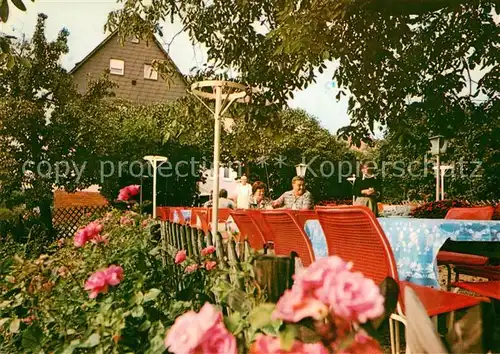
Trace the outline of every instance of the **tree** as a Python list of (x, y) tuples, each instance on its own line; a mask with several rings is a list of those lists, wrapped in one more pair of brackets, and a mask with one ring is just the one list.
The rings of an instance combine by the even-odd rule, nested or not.
[[(318, 201), (341, 197), (350, 196), (351, 188), (345, 178), (354, 172), (355, 158), (345, 142), (340, 141), (325, 129), (321, 127), (317, 119), (309, 115), (304, 110), (290, 109), (279, 113), (280, 125), (276, 127), (278, 133), (271, 138), (260, 134), (261, 130), (257, 129), (249, 132), (255, 141), (255, 145), (262, 144), (262, 151), (266, 153), (257, 159), (251, 161), (250, 168), (252, 180), (258, 179), (268, 184), (269, 188), (273, 190), (273, 197), (277, 197), (282, 193), (291, 188), (291, 180), (296, 174), (295, 164), (304, 163), (309, 165), (306, 175), (307, 187)], [(350, 165), (354, 170), (348, 171)], [(237, 138), (231, 140), (234, 144)], [(244, 135), (242, 131), (239, 135)], [(248, 131), (245, 127), (244, 131)]]
[[(488, 100), (498, 99), (500, 68), (499, 28), (494, 17), (498, 2), (482, 0), (460, 1), (446, 0), (433, 2), (427, 1), (400, 0), (388, 2), (383, 0), (365, 1), (293, 1), (289, 0), (235, 1), (230, 10), (225, 2), (201, 2), (197, 0), (169, 1), (156, 1), (147, 7), (138, 0), (125, 2), (123, 9), (110, 13), (107, 25), (107, 29), (119, 29), (122, 36), (137, 34), (145, 36), (156, 31), (161, 33), (160, 20), (179, 18), (193, 41), (204, 44), (208, 49), (208, 58), (218, 68), (236, 68), (244, 81), (253, 86), (268, 88), (268, 100), (284, 103), (294, 90), (305, 88), (316, 79), (314, 69), (324, 70), (328, 61), (336, 60), (340, 64), (333, 77), (340, 89), (337, 98), (350, 93), (349, 110), (352, 124), (341, 131), (341, 135), (353, 137), (356, 143), (373, 132), (376, 121), (390, 128), (404, 124), (409, 100), (418, 101), (427, 117), (426, 123), (434, 124), (436, 134), (441, 129), (460, 124), (453, 113), (464, 108), (481, 94)], [(480, 80), (472, 80), (471, 72), (480, 71)], [(472, 91), (473, 81), (477, 81), (477, 86)]]
[[(28, 63), (24, 61), (20, 57), (11, 52), (11, 42), (14, 37), (0, 34), (0, 68), (4, 67), (8, 69), (12, 68), (16, 61), (17, 60), (26, 65)], [(9, 17), (9, 0), (2, 0), (0, 3), (0, 23), (6, 23)], [(15, 7), (22, 11), (26, 11), (26, 7), (22, 0), (10, 0)]]
[(106, 146), (112, 126), (107, 126), (103, 114), (108, 107), (108, 103), (102, 99), (107, 97), (112, 84), (105, 79), (91, 83), (89, 90), (83, 96), (77, 92), (71, 77), (59, 64), (60, 57), (68, 51), (67, 43), (68, 31), (62, 30), (55, 41), (47, 42), (44, 32), (47, 16), (40, 14), (32, 39), (18, 44), (19, 56), (30, 63), (29, 67), (16, 64), (10, 69), (0, 69), (0, 149), (6, 157), (1, 161), (7, 165), (2, 170), (7, 172), (2, 175), (2, 198), (7, 198), (15, 191), (25, 189), (27, 207), (40, 207), (41, 219), (48, 228), (52, 229), (51, 213), (52, 191), (54, 187), (63, 187), (70, 191), (79, 188), (84, 188), (96, 181), (98, 174), (97, 164), (94, 156), (101, 156), (106, 150)]
[[(158, 205), (190, 205), (197, 192), (197, 182), (202, 180), (201, 172), (204, 167), (210, 168), (213, 150), (213, 118), (210, 112), (197, 100), (190, 95), (169, 103), (146, 106), (125, 104), (106, 117), (117, 129), (113, 130), (112, 144), (105, 158), (105, 178), (102, 184), (102, 194), (110, 200), (115, 200), (119, 189), (125, 185), (141, 183), (141, 170), (146, 178), (143, 178), (143, 198), (150, 201), (152, 193), (152, 177), (154, 173), (148, 164), (142, 158), (147, 155), (160, 155), (165, 156), (169, 159), (158, 171), (157, 191), (158, 195)], [(224, 131), (221, 138), (226, 141)]]

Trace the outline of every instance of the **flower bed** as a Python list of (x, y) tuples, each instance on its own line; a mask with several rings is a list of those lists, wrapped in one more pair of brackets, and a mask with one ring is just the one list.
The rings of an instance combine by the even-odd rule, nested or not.
[[(61, 239), (52, 245), (49, 253), (35, 259), (23, 258), (18, 255), (4, 260), (0, 265), (2, 276), (0, 282), (0, 352), (52, 352), (57, 353), (88, 352), (122, 352), (163, 353), (167, 347), (171, 353), (341, 353), (382, 352), (375, 338), (377, 326), (394, 310), (397, 291), (386, 307), (379, 287), (360, 273), (350, 271), (352, 265), (336, 257), (323, 258), (295, 276), (293, 287), (286, 291), (276, 304), (264, 302), (264, 292), (257, 283), (251, 261), (239, 263), (237, 269), (216, 258), (217, 249), (210, 244), (188, 258), (186, 250), (162, 249), (154, 221), (133, 211), (121, 212), (116, 210), (94, 220), (86, 220), (86, 225), (77, 231), (73, 238)], [(394, 286), (394, 282), (388, 279), (381, 286)]]

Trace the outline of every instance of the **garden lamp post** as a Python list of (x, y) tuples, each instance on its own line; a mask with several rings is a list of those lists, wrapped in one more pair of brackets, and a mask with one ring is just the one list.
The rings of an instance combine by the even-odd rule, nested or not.
[(148, 161), (152, 165), (153, 169), (153, 219), (156, 219), (156, 192), (157, 172), (157, 168), (163, 163), (168, 160), (168, 158), (163, 156), (151, 155), (147, 155), (149, 156), (144, 156), (144, 160)]
[(440, 201), (440, 176), (441, 172), (440, 161), (440, 155), (445, 153), (448, 145), (448, 140), (441, 135), (438, 135), (433, 137), (429, 138), (431, 143), (431, 153), (436, 156), (436, 201)]
[[(221, 118), (228, 109), (235, 101), (244, 102), (247, 95), (248, 87), (238, 83), (230, 81), (209, 80), (192, 83), (190, 92), (199, 99), (202, 104), (214, 115), (214, 146), (213, 167), (214, 173), (213, 177), (212, 200), (212, 234), (214, 238), (218, 231), (219, 183), (220, 153), (220, 140)], [(215, 106), (213, 111), (202, 99), (215, 100)]]
[(440, 182), (441, 186), (441, 199), (444, 200), (444, 178), (447, 170), (449, 170), (453, 169), (453, 166), (448, 165), (444, 165), (442, 166), (441, 167), (441, 178)]
[(354, 184), (356, 179), (356, 174), (353, 174), (353, 175), (347, 178), (347, 182), (348, 180), (350, 184), (351, 183), (352, 188), (352, 192), (353, 204), (355, 201), (354, 188)]
[(143, 173), (141, 173), (140, 184), (140, 213), (142, 216), (143, 200), (143, 179), (148, 178), (147, 174), (145, 177)]
[(304, 178), (307, 171), (307, 167), (309, 166), (303, 163), (301, 163), (296, 165), (295, 164), (296, 171), (296, 175)]

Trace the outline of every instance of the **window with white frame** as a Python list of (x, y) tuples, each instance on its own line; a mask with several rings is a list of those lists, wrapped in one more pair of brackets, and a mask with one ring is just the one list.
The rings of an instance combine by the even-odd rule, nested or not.
[(158, 80), (158, 72), (149, 64), (144, 64), (144, 77), (145, 79), (154, 80)]
[(110, 59), (110, 67), (109, 65), (110, 74), (117, 75), (124, 75), (124, 62), (123, 60), (115, 59)]
[(223, 171), (223, 178), (226, 179), (230, 179), (230, 169), (226, 167), (225, 167)]

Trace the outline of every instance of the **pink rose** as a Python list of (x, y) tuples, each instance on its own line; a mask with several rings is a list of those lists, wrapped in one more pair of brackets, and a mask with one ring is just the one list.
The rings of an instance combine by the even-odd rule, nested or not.
[(114, 265), (110, 265), (105, 271), (107, 278), (107, 283), (112, 286), (115, 286), (119, 284), (121, 280), (123, 280), (124, 276), (123, 275), (123, 268), (119, 266)]
[(90, 291), (89, 296), (90, 300), (96, 298), (99, 293), (106, 293), (108, 289), (107, 276), (104, 271), (97, 271), (91, 275), (85, 284), (85, 290)]
[(190, 265), (185, 268), (185, 272), (187, 273), (191, 273), (197, 270), (198, 269), (198, 265), (197, 264), (194, 264)]
[(100, 293), (107, 293), (108, 289), (108, 286), (114, 286), (118, 285), (123, 278), (123, 267), (112, 265), (105, 269), (97, 271), (91, 275), (85, 284), (85, 290), (89, 291), (89, 298), (92, 299), (96, 297)]
[(352, 267), (352, 263), (343, 261), (342, 259), (336, 256), (330, 256), (332, 257), (321, 258), (317, 260), (308, 267), (295, 276), (295, 283), (297, 283), (307, 292), (315, 292), (315, 296), (318, 296), (317, 292), (322, 289), (326, 278), (351, 269)]
[(188, 311), (176, 319), (172, 327), (168, 331), (164, 343), (169, 352), (176, 354), (184, 354), (193, 353), (195, 348), (199, 346), (205, 334), (200, 326), (201, 324), (196, 313), (193, 311)]
[(189, 311), (176, 319), (174, 325), (168, 330), (164, 343), (170, 353), (177, 354), (197, 353), (204, 354), (220, 353), (229, 354), (237, 354), (236, 340), (227, 330), (224, 326), (222, 319), (222, 315), (213, 305), (206, 303), (200, 310), (198, 314), (193, 311)]
[(280, 340), (279, 338), (265, 335), (261, 334), (258, 334), (255, 341), (252, 345), (250, 349), (250, 354), (284, 354), (288, 353), (299, 354), (329, 354), (328, 350), (320, 343), (308, 344), (303, 343), (299, 341), (295, 341), (290, 351), (285, 351), (281, 349)]
[(186, 259), (186, 251), (184, 250), (180, 250), (182, 251), (178, 251), (175, 257), (175, 261), (174, 259), (175, 264), (179, 264), (185, 261)]
[(292, 289), (286, 290), (279, 300), (275, 310), (273, 313), (273, 318), (295, 323), (300, 321), (303, 319), (310, 317), (316, 320), (324, 319), (328, 314), (328, 307), (322, 302), (310, 296), (306, 296), (302, 288), (295, 283)]
[(236, 340), (234, 336), (226, 329), (224, 325), (221, 321), (213, 327), (211, 329), (207, 334), (201, 344), (201, 348), (203, 353), (211, 354), (212, 353), (237, 353), (237, 349)]
[(120, 189), (117, 200), (122, 201), (127, 201), (132, 197), (138, 194), (139, 194), (140, 186), (138, 185), (130, 185), (121, 189)]
[(371, 337), (367, 335), (364, 331), (361, 331), (356, 334), (354, 343), (350, 347), (343, 350), (337, 354), (363, 354), (367, 353), (374, 354), (381, 354), (383, 353), (382, 349), (377, 341)]
[(81, 247), (82, 247), (86, 244), (87, 240), (87, 234), (85, 230), (84, 229), (80, 229), (82, 230), (77, 231), (75, 235), (73, 240), (74, 242), (74, 246), (78, 248)]
[(205, 263), (205, 267), (207, 271), (210, 271), (216, 268), (217, 264), (217, 262), (213, 261), (206, 261)]
[(373, 280), (366, 278), (359, 272), (352, 272), (344, 271), (334, 277), (327, 278), (325, 281), (323, 294), (327, 297), (330, 308), (335, 314), (345, 319), (364, 323), (368, 320), (380, 317), (384, 312), (384, 298), (380, 293), (379, 287), (375, 284)]
[(204, 256), (214, 253), (216, 249), (214, 246), (207, 246), (207, 247), (201, 250), (201, 255)]

